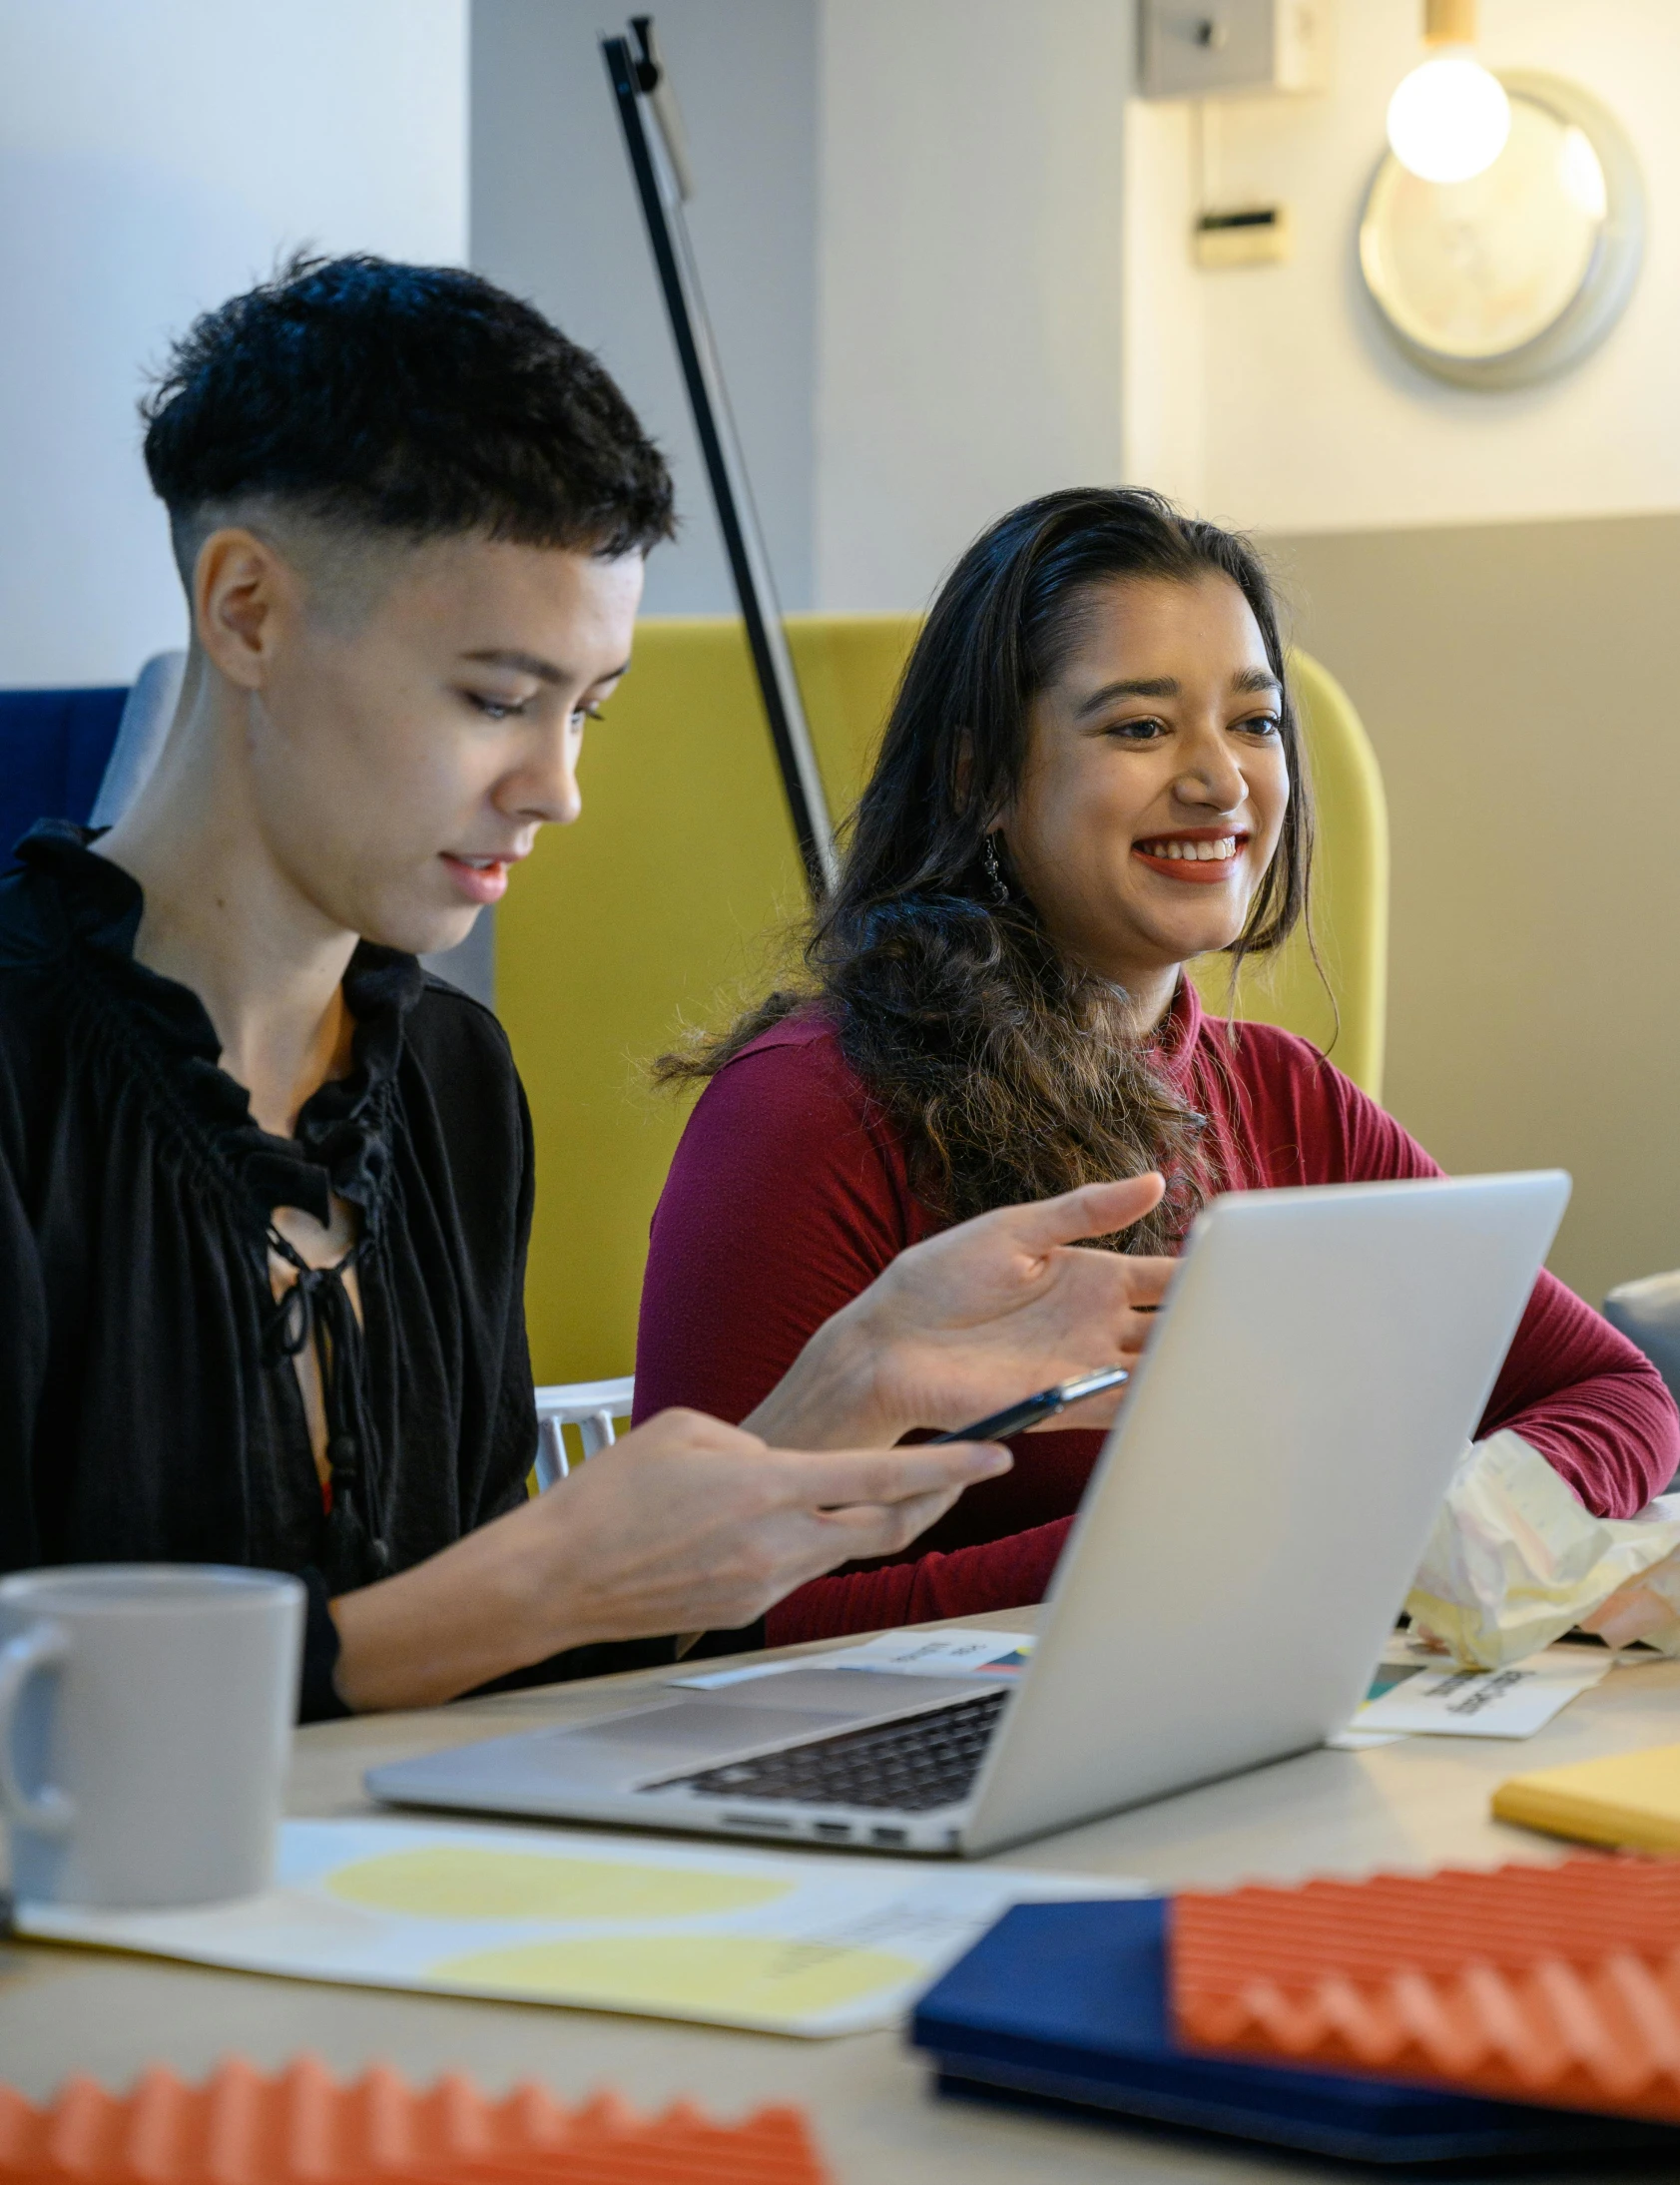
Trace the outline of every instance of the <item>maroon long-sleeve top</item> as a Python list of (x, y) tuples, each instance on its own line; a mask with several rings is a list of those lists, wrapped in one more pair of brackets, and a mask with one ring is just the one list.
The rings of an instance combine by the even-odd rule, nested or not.
[[(896, 1254), (936, 1226), (910, 1190), (903, 1143), (872, 1105), (823, 1012), (813, 1007), (759, 1037), (710, 1082), (688, 1123), (654, 1219), (635, 1364), (637, 1418), (678, 1403), (739, 1423), (771, 1391), (818, 1328), (870, 1284)], [(1159, 1065), (1208, 1124), (1224, 1188), (1242, 1189), (1432, 1176), (1440, 1170), (1399, 1124), (1304, 1040), (1276, 1028), (1210, 1018), (1184, 979), (1161, 1037)], [(901, 1560), (814, 1580), (771, 1612), (766, 1633), (772, 1645), (1018, 1605), (1041, 1599), (1104, 1437), (1090, 1429), (1019, 1436), (1011, 1474), (973, 1487)], [(1664, 1488), (1680, 1463), (1680, 1421), (1664, 1384), (1647, 1359), (1552, 1276), (1541, 1274), (1477, 1431), (1515, 1430), (1541, 1452), (1595, 1514), (1628, 1517)]]

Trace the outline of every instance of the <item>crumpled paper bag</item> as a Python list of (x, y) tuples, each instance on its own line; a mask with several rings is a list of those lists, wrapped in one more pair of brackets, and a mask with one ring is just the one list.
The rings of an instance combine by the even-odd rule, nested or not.
[[(1610, 1647), (1624, 1647), (1638, 1640), (1669, 1656), (1680, 1656), (1680, 1550), (1636, 1578), (1624, 1584), (1595, 1612), (1583, 1619), (1584, 1627), (1600, 1635)], [(1670, 1503), (1680, 1503), (1680, 1496), (1663, 1498)]]
[(1506, 1429), (1468, 1447), (1447, 1491), (1406, 1605), (1411, 1620), (1467, 1665), (1499, 1669), (1546, 1646), (1584, 1620), (1600, 1623), (1607, 1642), (1619, 1646), (1638, 1636), (1665, 1653), (1680, 1655), (1680, 1497), (1658, 1503), (1631, 1521), (1593, 1517), (1541, 1454), (1514, 1432)]

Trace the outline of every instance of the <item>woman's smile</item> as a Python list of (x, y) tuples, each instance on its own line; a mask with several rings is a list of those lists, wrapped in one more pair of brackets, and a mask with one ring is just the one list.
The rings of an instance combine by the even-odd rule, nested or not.
[(1199, 885), (1219, 885), (1242, 879), (1246, 886), (1248, 879), (1246, 851), (1251, 836), (1246, 828), (1189, 827), (1142, 837), (1132, 843), (1132, 853), (1141, 863), (1177, 882)]
[(1281, 838), (1291, 794), (1283, 686), (1253, 609), (1234, 579), (1209, 570), (1186, 582), (1152, 575), (1113, 580), (1090, 590), (1057, 671), (1030, 703), (1026, 763), (1000, 825), (1016, 884), (1061, 953), (1131, 995), (1141, 1027), (1167, 1009), (1184, 963), (1237, 944)]

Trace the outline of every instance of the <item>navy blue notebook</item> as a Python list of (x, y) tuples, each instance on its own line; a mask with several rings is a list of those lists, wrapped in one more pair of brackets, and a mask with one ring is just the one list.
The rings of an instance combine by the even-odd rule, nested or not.
[(1029, 2097), (1249, 2139), (1346, 2160), (1412, 2166), (1532, 2157), (1547, 2160), (1652, 2151), (1680, 2167), (1680, 2129), (1459, 2095), (1415, 2085), (1209, 2057), (1174, 2043), (1166, 2003), (1166, 1899), (1026, 1905), (1014, 1908), (924, 1996), (913, 2017), (911, 2040), (931, 2055), (942, 2091)]

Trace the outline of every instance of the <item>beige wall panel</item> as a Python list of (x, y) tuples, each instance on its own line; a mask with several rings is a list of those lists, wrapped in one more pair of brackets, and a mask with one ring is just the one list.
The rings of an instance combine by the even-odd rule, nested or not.
[(1575, 1196), (1551, 1264), (1593, 1304), (1618, 1280), (1680, 1265), (1680, 686), (1675, 637), (1680, 589), (1680, 516), (1660, 516), (1277, 538), (1270, 545), (1296, 607), (1297, 637), (1345, 684), (1376, 746), (1390, 798), (1394, 867), (1387, 1104), (1447, 1167), (1459, 1171), (1561, 1163), (1575, 1176)]

